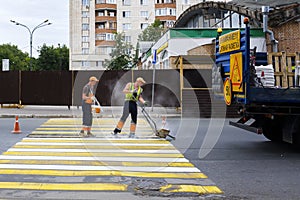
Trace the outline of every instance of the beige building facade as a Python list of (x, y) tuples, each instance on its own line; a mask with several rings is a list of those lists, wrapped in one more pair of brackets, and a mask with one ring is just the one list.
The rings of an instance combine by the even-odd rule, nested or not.
[(153, 23), (155, 19), (159, 19), (165, 28), (172, 28), (177, 18), (184, 10), (190, 6), (202, 2), (198, 0), (115, 0), (69, 0), (70, 40), (70, 70), (104, 70), (104, 60), (110, 58), (109, 54), (113, 51), (115, 33), (124, 33), (125, 37), (124, 40), (132, 44), (133, 48), (136, 48), (139, 33), (140, 35), (143, 30)]

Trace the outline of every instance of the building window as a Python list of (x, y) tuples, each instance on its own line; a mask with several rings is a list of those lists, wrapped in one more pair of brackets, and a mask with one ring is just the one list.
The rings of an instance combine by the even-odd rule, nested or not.
[(96, 0), (96, 4), (116, 4), (116, 0)]
[(131, 24), (129, 23), (124, 23), (123, 25), (122, 23), (123, 30), (127, 30), (131, 29)]
[(182, 0), (182, 4), (185, 5), (186, 5), (190, 4), (189, 0)]
[(90, 66), (90, 62), (88, 61), (82, 61), (81, 63), (82, 67), (89, 67)]
[(140, 0), (140, 5), (148, 5), (148, 0)]
[(104, 24), (98, 24), (97, 27), (99, 29), (104, 29), (105, 28)]
[(96, 4), (116, 4), (116, 0), (96, 0)]
[(82, 17), (85, 18), (89, 17), (89, 12), (87, 11), (82, 11)]
[(106, 3), (109, 4), (116, 4), (116, 0), (106, 0)]
[(111, 41), (115, 40), (115, 34), (106, 34), (106, 39), (107, 41)]
[(169, 12), (170, 12), (170, 16), (176, 16), (176, 9), (170, 9)]
[(148, 23), (141, 23), (141, 29), (143, 30), (147, 28), (148, 27)]
[(167, 15), (172, 16), (176, 16), (176, 9), (170, 8), (163, 8), (161, 9), (156, 9), (156, 16), (169, 16)]
[(173, 21), (168, 20), (165, 22), (165, 26), (168, 28), (172, 28), (173, 27), (175, 22)]
[(82, 23), (82, 30), (89, 30), (89, 24), (84, 23), (83, 25)]
[(89, 49), (87, 48), (82, 48), (82, 54), (86, 55), (89, 54)]
[(157, 9), (156, 12), (156, 16), (163, 16), (164, 15), (164, 11), (163, 13), (164, 9)]
[(148, 11), (141, 11), (140, 13), (141, 17), (148, 17)]
[(130, 6), (131, 5), (130, 0), (122, 0), (123, 5), (126, 6)]
[(97, 16), (104, 16), (104, 12), (99, 12), (98, 11)]
[(90, 4), (90, 0), (82, 0), (82, 5), (85, 6), (89, 6)]
[(130, 11), (123, 11), (123, 18), (127, 18), (130, 17), (130, 13), (131, 15)]
[(82, 36), (82, 42), (89, 42), (89, 37), (87, 36)]
[(115, 16), (115, 12), (109, 12), (109, 16), (112, 17), (114, 17)]
[(103, 61), (96, 61), (96, 67), (103, 67)]
[(106, 39), (106, 35), (104, 34), (97, 34), (96, 36), (96, 40), (105, 40)]
[(114, 22), (109, 22), (109, 29), (116, 29), (116, 23)]
[(131, 36), (125, 36), (125, 39), (124, 37), (125, 42), (130, 43), (131, 41)]

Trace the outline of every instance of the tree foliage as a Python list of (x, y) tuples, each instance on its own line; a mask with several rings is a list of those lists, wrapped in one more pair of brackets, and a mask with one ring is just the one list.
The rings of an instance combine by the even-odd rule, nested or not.
[(131, 55), (132, 49), (133, 51), (133, 46), (129, 43), (124, 40), (125, 36), (125, 34), (123, 33), (116, 33), (115, 38), (115, 44), (113, 49), (111, 53), (110, 54), (111, 59), (110, 60), (106, 59), (104, 65), (106, 69), (111, 70), (118, 70), (127, 69), (131, 67), (131, 64), (133, 59)]
[(139, 41), (155, 41), (155, 42), (159, 40), (162, 35), (164, 30), (161, 24), (160, 20), (155, 20), (154, 23), (153, 23), (144, 30), (138, 37)]
[(39, 51), (40, 54), (35, 67), (35, 70), (68, 70), (69, 66), (69, 52), (68, 48), (64, 45), (62, 47), (54, 48), (54, 46), (47, 46), (44, 44)]
[(20, 51), (16, 45), (6, 44), (2, 44), (4, 45), (0, 45), (0, 56), (1, 70), (2, 68), (2, 59), (9, 59), (10, 66), (10, 70), (29, 70), (29, 64), (30, 60), (28, 55), (27, 53), (23, 53), (21, 50)]
[(0, 63), (2, 69), (2, 59), (9, 59), (10, 66), (10, 70), (18, 70), (25, 71), (34, 70), (32, 71), (40, 70), (38, 71), (45, 70), (69, 70), (69, 49), (64, 45), (61, 47), (55, 48), (52, 46), (47, 46), (44, 44), (39, 51), (39, 55), (38, 59), (29, 57), (28, 53), (24, 53), (15, 45), (8, 44), (0, 45)]

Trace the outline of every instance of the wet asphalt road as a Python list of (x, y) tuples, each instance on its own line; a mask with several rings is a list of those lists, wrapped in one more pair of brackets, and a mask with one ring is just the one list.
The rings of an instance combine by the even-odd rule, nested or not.
[[(225, 194), (220, 197), (205, 197), (208, 199), (267, 199), (284, 199), (295, 200), (300, 198), (300, 192), (299, 188), (300, 182), (300, 152), (292, 148), (290, 145), (270, 142), (262, 136), (251, 133), (228, 125), (228, 120), (217, 120), (217, 123), (209, 119), (189, 119), (183, 120), (174, 118), (167, 121), (172, 134), (178, 138), (172, 142), (178, 150), (184, 153), (185, 157), (210, 178)], [(1, 152), (5, 151), (42, 124), (48, 119), (20, 119), (22, 134), (10, 134), (13, 127), (14, 119), (6, 119), (2, 118), (0, 121), (0, 136), (1, 134), (0, 146)], [(192, 197), (188, 199), (200, 199)]]
[[(267, 200), (284, 199), (295, 200), (300, 198), (300, 192), (299, 188), (300, 182), (300, 151), (295, 149), (291, 145), (280, 143), (274, 143), (264, 138), (264, 136), (245, 131), (228, 125), (228, 120), (224, 121), (222, 131), (215, 146), (209, 152), (204, 158), (199, 158), (200, 149), (205, 137), (210, 134), (209, 126), (211, 119), (200, 119), (196, 136), (191, 135), (185, 139), (193, 141), (188, 148), (185, 147), (181, 149), (185, 152), (184, 155), (188, 159), (206, 174), (225, 193), (226, 199), (262, 199)], [(186, 120), (191, 121), (185, 128), (185, 134), (188, 135), (189, 124), (196, 122), (193, 120)], [(173, 142), (178, 149), (180, 149), (181, 141)], [(174, 119), (173, 126), (179, 125)]]

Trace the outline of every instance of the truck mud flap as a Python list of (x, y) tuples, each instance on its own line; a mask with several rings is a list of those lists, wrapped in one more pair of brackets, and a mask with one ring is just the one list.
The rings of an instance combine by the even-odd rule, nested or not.
[(238, 122), (229, 121), (229, 124), (236, 127), (252, 132), (258, 134), (262, 134), (262, 128), (258, 127), (257, 128), (257, 123), (255, 119), (251, 118), (243, 117), (242, 118), (237, 121)]

